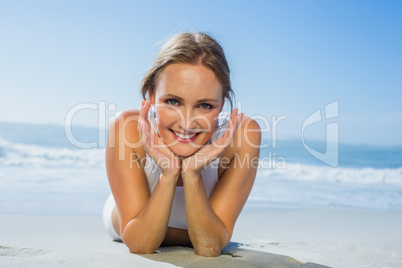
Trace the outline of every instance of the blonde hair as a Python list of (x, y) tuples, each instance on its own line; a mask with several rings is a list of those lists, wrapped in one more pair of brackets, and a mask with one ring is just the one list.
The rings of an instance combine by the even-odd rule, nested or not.
[(216, 40), (204, 33), (196, 33), (182, 33), (174, 36), (165, 43), (161, 49), (156, 59), (149, 70), (147, 74), (143, 79), (141, 83), (141, 92), (145, 100), (147, 95), (148, 94), (153, 93), (157, 82), (158, 77), (165, 67), (170, 64), (175, 63), (201, 64), (213, 71), (216, 77), (222, 86), (223, 92), (223, 96), (229, 103), (232, 110), (233, 104), (234, 93), (231, 87), (230, 76), (230, 70), (223, 50)]

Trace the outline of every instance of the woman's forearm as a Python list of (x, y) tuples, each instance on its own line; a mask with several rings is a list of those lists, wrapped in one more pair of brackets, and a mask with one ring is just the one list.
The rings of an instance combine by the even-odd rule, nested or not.
[(226, 228), (220, 219), (215, 214), (211, 206), (200, 174), (185, 175), (183, 174), (183, 180), (185, 199), (185, 203), (188, 231), (190, 239), (194, 247), (195, 253), (199, 255), (214, 257), (220, 254), (222, 248), (226, 246), (230, 241), (230, 236)]
[(135, 218), (130, 221), (123, 230), (121, 236), (123, 241), (129, 248), (130, 252), (140, 254), (145, 254), (154, 253), (161, 244), (166, 234), (168, 224), (177, 181), (173, 178), (169, 178), (162, 175), (154, 190), (146, 206), (137, 214)]

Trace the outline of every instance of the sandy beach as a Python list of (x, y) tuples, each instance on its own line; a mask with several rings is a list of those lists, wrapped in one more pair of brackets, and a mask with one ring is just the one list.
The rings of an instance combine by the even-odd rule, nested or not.
[[(117, 1), (0, 1), (0, 146), (0, 268), (29, 267), (274, 267), (402, 268), (402, 37), (402, 1), (313, 1)], [(199, 164), (215, 153), (198, 147), (212, 142), (233, 124), (225, 124), (223, 119), (236, 109), (245, 116), (225, 152), (218, 141), (219, 168), (214, 162), (203, 186), (208, 193), (215, 187), (214, 197), (222, 194), (229, 205), (219, 203), (216, 211), (231, 210), (247, 196), (250, 183), (255, 182), (235, 226), (231, 241), (216, 258), (199, 257), (191, 247), (161, 247), (153, 254), (131, 254), (124, 243), (111, 240), (105, 231), (101, 214), (111, 190), (122, 199), (147, 176), (148, 189), (157, 183), (157, 166), (138, 158), (139, 137), (149, 136), (152, 145), (164, 144), (180, 157), (183, 172), (187, 156), (193, 156)], [(145, 98), (153, 103), (147, 115), (153, 123), (147, 135), (129, 127), (136, 119), (129, 110), (140, 109)], [(162, 167), (172, 162), (165, 159), (157, 161)], [(259, 140), (258, 129), (252, 120), (258, 123), (262, 135)], [(137, 170), (139, 163), (149, 168)], [(147, 156), (154, 154), (144, 146)], [(259, 161), (254, 157), (258, 146)], [(160, 223), (153, 218), (146, 223)], [(195, 49), (197, 42), (206, 44)], [(193, 198), (186, 193), (188, 204)]]
[(0, 237), (0, 267), (53, 267), (57, 266), (84, 267), (256, 267), (400, 267), (402, 263), (402, 234), (400, 224), (402, 220), (402, 212), (349, 211), (348, 210), (244, 210), (239, 219), (231, 242), (218, 258), (208, 258), (197, 256), (191, 248), (179, 247), (160, 248), (158, 253), (146, 255), (130, 254), (124, 244), (110, 240), (104, 230), (100, 216), (59, 216), (37, 215), (0, 215), (1, 228)]

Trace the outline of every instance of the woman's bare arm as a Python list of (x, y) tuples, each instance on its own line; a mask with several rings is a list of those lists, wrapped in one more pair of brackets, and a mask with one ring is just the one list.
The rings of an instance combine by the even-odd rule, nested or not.
[(221, 249), (227, 245), (230, 241), (230, 235), (222, 222), (214, 212), (211, 206), (203, 184), (201, 175), (194, 175), (183, 177), (184, 184), (184, 188), (186, 207), (186, 213), (189, 237), (194, 247), (195, 253), (199, 255), (211, 257), (219, 256)]
[(106, 149), (106, 165), (108, 178), (116, 203), (120, 216), (120, 233), (123, 241), (132, 253), (153, 253), (161, 244), (166, 234), (177, 179), (171, 176), (167, 177), (162, 175), (151, 196), (145, 173), (140, 163), (140, 159), (144, 158), (145, 154), (139, 141), (138, 133), (137, 129), (139, 112), (134, 110), (120, 115), (110, 127), (108, 145)]
[(242, 122), (235, 135), (232, 142), (233, 146), (228, 148), (223, 157), (232, 155), (229, 166), (217, 183), (209, 199), (208, 199), (200, 174), (183, 174), (184, 191), (185, 195), (187, 221), (189, 236), (197, 254), (205, 256), (218, 256), (222, 248), (226, 246), (230, 241), (235, 223), (248, 197), (253, 185), (255, 179), (258, 162), (259, 152), (259, 147), (261, 139), (260, 129), (258, 125), (255, 121), (248, 118), (243, 118)]

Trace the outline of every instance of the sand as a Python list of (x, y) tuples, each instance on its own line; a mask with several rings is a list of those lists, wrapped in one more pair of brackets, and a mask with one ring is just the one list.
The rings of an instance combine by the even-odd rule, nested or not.
[(197, 256), (191, 248), (181, 247), (165, 247), (159, 249), (159, 253), (143, 255), (130, 254), (123, 243), (111, 241), (104, 231), (100, 216), (0, 215), (0, 267), (57, 267), (61, 266), (78, 267), (250, 267), (402, 267), (402, 213), (397, 212), (348, 211), (342, 210), (245, 210), (241, 215), (236, 226), (232, 241), (216, 259)]

